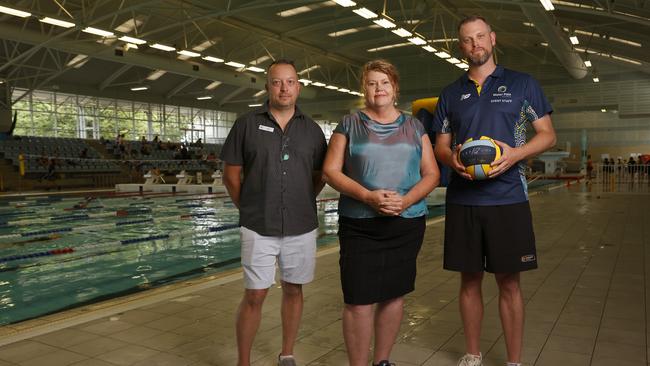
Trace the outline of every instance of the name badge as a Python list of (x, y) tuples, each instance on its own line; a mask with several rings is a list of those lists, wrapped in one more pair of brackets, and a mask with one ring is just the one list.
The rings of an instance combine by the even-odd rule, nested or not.
[(263, 125), (259, 125), (259, 130), (261, 130), (269, 132), (273, 132), (275, 128), (267, 126)]

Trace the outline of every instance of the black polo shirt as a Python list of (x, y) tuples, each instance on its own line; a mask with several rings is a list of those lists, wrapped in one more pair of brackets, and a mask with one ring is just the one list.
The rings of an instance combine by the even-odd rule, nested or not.
[(323, 131), (313, 120), (306, 116), (296, 107), (294, 114), (283, 131), (269, 111), (267, 102), (264, 106), (238, 118), (229, 133), (220, 155), (221, 160), (231, 165), (243, 165), (243, 180), (240, 198), (240, 224), (245, 227), (265, 236), (284, 236), (304, 234), (316, 228), (318, 224), (316, 209), (316, 194), (314, 190), (312, 172), (321, 170), (327, 147)]

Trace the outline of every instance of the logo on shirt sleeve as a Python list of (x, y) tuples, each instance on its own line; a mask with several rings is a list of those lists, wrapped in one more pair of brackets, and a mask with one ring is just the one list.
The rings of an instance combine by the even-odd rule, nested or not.
[(472, 95), (470, 94), (462, 94), (460, 98), (460, 101), (462, 101), (469, 98)]
[(451, 132), (450, 123), (449, 119), (446, 116), (442, 122), (441, 133), (449, 133)]

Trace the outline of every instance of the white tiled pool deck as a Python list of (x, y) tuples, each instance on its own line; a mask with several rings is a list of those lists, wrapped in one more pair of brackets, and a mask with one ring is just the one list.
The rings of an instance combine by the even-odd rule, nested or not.
[[(522, 275), (526, 307), (524, 361), (526, 365), (547, 366), (648, 366), (647, 277), (646, 267), (650, 262), (650, 222), (650, 194), (594, 194), (582, 192), (583, 186), (560, 188), (531, 197), (531, 204), (535, 222), (540, 268)], [(234, 314), (242, 293), (241, 273), (234, 271), (222, 276), (183, 283), (71, 312), (0, 328), (0, 365), (49, 366), (67, 365), (86, 366), (137, 365), (235, 365)], [(408, 296), (403, 324), (391, 361), (400, 366), (453, 366), (464, 349), (462, 329), (458, 311), (458, 275), (442, 270), (442, 220), (430, 222), (419, 259), (416, 291)], [(319, 252), (316, 281), (305, 287), (305, 310), (295, 353), (300, 365), (348, 365), (341, 330), (341, 302), (337, 247), (330, 247)], [(263, 321), (254, 346), (254, 365), (275, 365), (281, 341), (279, 302), (281, 291), (274, 287), (265, 302)], [(492, 276), (486, 276), (484, 291), (486, 310), (481, 340), (485, 366), (505, 364), (505, 349), (497, 308), (496, 289)]]

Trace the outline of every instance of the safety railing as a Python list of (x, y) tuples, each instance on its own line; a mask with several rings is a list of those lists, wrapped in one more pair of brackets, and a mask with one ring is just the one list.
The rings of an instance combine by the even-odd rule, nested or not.
[(591, 177), (587, 177), (587, 182), (594, 189), (601, 192), (619, 192), (642, 193), (650, 193), (650, 164), (594, 164), (594, 168), (591, 173)]

